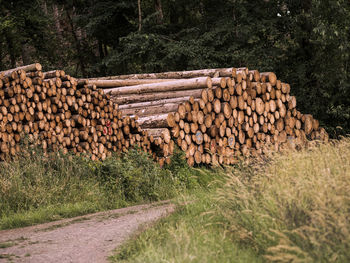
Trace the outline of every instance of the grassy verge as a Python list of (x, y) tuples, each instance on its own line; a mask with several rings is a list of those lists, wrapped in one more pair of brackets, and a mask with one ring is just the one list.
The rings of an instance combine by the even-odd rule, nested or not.
[(350, 262), (350, 139), (346, 138), (340, 141), (318, 146), (299, 152), (293, 152), (274, 156), (270, 162), (261, 169), (261, 167), (237, 169), (229, 173), (226, 186), (220, 190), (220, 205), (222, 209), (222, 215), (230, 224), (231, 232), (237, 237), (234, 241), (253, 247), (269, 261), (284, 262)]
[(188, 189), (194, 189), (209, 179), (198, 176), (198, 171), (188, 168), (182, 156), (178, 154), (174, 156), (171, 166), (162, 169), (144, 154), (133, 150), (122, 156), (114, 156), (102, 162), (93, 162), (85, 158), (71, 155), (63, 155), (59, 153), (51, 153), (47, 156), (36, 149), (29, 148), (14, 160), (0, 163), (0, 229), (19, 227), (36, 224), (68, 217), (76, 216), (107, 209), (113, 209), (135, 204), (162, 200), (171, 198)]
[(167, 218), (161, 220), (153, 227), (141, 233), (139, 236), (125, 244), (122, 248), (115, 252), (117, 254), (109, 259), (113, 262), (148, 262), (152, 263), (159, 262), (250, 262), (262, 262), (262, 258), (259, 258), (252, 249), (239, 246), (232, 243), (233, 237), (227, 230), (227, 222), (222, 221), (215, 198), (215, 189), (207, 189), (196, 190), (194, 193), (183, 195), (177, 199), (178, 207), (176, 211)]
[(350, 187), (350, 139), (344, 139), (339, 142), (316, 146), (300, 152), (291, 152), (273, 156), (266, 161), (249, 165), (244, 164), (219, 172), (228, 179), (224, 185), (198, 190), (193, 195), (186, 195), (180, 200), (178, 209), (175, 213), (144, 232), (117, 251), (115, 256), (110, 259), (114, 262), (262, 262), (350, 262), (350, 201), (349, 197)]

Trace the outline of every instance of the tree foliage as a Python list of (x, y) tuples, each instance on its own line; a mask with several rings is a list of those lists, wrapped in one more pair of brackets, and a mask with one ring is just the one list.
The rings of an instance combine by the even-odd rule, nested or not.
[(298, 106), (302, 111), (314, 114), (333, 135), (350, 133), (350, 86), (349, 82), (350, 28), (350, 2), (346, 0), (263, 0), (259, 1), (239, 0), (141, 0), (142, 27), (139, 32), (138, 0), (113, 0), (62, 0), (8, 1), (0, 0), (2, 8), (0, 12), (0, 70), (20, 64), (38, 60), (47, 68), (59, 67), (76, 76), (100, 76), (108, 74), (118, 74), (233, 66), (237, 67), (246, 66), (263, 71), (274, 71), (284, 81), (292, 84), (292, 93), (297, 96)]

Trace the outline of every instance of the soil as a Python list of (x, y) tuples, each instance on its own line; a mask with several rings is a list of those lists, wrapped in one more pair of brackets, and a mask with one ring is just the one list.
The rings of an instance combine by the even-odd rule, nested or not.
[(24, 228), (0, 231), (0, 262), (8, 262), (63, 263), (68, 262), (81, 263), (97, 263), (108, 262), (108, 256), (112, 255), (113, 251), (126, 241), (141, 228), (165, 216), (174, 211), (175, 206), (167, 201), (153, 204), (142, 205), (103, 212), (72, 218)]

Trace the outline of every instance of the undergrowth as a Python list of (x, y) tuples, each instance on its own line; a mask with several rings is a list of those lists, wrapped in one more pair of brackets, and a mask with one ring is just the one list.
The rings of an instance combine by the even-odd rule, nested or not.
[(59, 152), (53, 152), (45, 154), (38, 149), (27, 146), (25, 150), (12, 161), (0, 163), (0, 229), (4, 229), (29, 225), (80, 215), (92, 212), (123, 207), (134, 204), (162, 200), (172, 198), (181, 192), (198, 187), (211, 178), (200, 176), (197, 171), (187, 167), (184, 157), (179, 151), (174, 155), (172, 165), (162, 169), (150, 159), (148, 155), (135, 149), (130, 150), (127, 154), (113, 156), (104, 161), (92, 161), (85, 157), (81, 157), (71, 154), (64, 155)]

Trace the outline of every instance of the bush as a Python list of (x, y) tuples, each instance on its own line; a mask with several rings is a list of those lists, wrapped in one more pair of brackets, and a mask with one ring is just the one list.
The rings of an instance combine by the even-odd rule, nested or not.
[[(201, 174), (194, 169), (188, 167), (182, 155), (177, 154), (172, 165), (163, 169), (146, 154), (135, 149), (131, 150), (126, 154), (120, 156), (115, 155), (102, 162), (94, 162), (85, 157), (81, 157), (70, 154), (65, 155), (58, 152), (53, 152), (45, 154), (36, 148), (25, 146), (24, 151), (12, 161), (0, 163), (0, 228), (4, 228), (25, 225), (57, 219), (57, 217), (67, 217), (107, 209), (119, 208), (131, 204), (169, 199), (186, 190), (198, 187), (202, 184)], [(16, 223), (11, 222), (11, 218), (21, 215), (46, 210), (33, 221), (25, 216)]]

